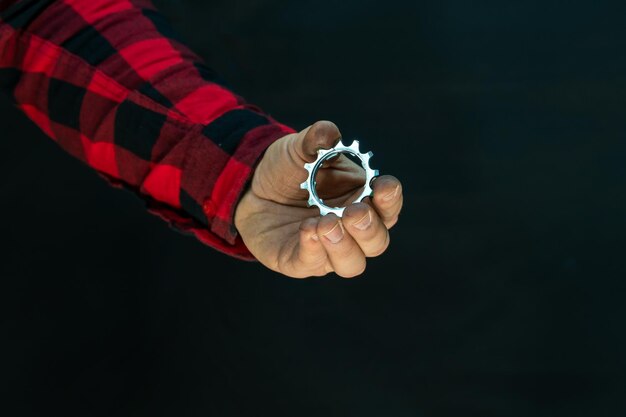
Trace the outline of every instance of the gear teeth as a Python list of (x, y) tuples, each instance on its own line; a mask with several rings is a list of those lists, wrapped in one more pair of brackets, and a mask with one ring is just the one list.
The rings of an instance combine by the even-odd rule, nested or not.
[(334, 148), (317, 150), (317, 158), (314, 162), (304, 164), (304, 168), (307, 170), (308, 174), (307, 180), (300, 184), (300, 188), (308, 191), (309, 195), (307, 202), (308, 207), (316, 206), (319, 209), (321, 217), (333, 213), (339, 217), (343, 216), (345, 207), (330, 207), (324, 204), (324, 201), (316, 195), (316, 187), (315, 176), (318, 169), (322, 166), (324, 161), (332, 154), (350, 153), (359, 158), (366, 174), (366, 184), (361, 194), (353, 203), (362, 201), (365, 197), (373, 195), (373, 191), (370, 184), (373, 178), (379, 175), (379, 171), (371, 169), (369, 165), (369, 160), (373, 155), (372, 151), (364, 154), (359, 151), (359, 140), (353, 140), (350, 146), (346, 146), (341, 139)]

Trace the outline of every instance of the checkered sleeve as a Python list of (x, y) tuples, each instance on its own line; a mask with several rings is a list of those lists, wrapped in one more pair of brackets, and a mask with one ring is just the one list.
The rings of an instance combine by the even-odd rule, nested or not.
[(68, 152), (86, 163), (113, 184), (133, 191), (145, 201), (149, 211), (160, 216), (176, 229), (194, 235), (203, 242), (230, 255), (243, 259), (253, 259), (234, 227), (234, 209), (262, 153), (275, 140), (293, 131), (227, 89), (219, 78), (191, 51), (183, 44), (148, 0), (0, 0), (0, 87), (11, 94), (17, 106), (53, 140)]

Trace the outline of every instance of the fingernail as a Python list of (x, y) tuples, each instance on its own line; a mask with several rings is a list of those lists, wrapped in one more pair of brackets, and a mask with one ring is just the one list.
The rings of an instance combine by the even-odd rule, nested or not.
[(383, 199), (385, 201), (389, 201), (396, 197), (397, 194), (400, 188), (400, 185), (397, 185), (393, 192), (390, 193), (384, 196)]
[(353, 223), (353, 226), (360, 230), (364, 230), (368, 228), (370, 225), (372, 220), (370, 211), (368, 210), (366, 214), (359, 220), (357, 222)]
[(342, 240), (342, 239), (344, 235), (343, 226), (339, 220), (334, 227), (328, 232), (322, 235), (327, 239), (327, 240), (334, 244), (335, 244)]
[(315, 241), (319, 241), (319, 236), (317, 234), (313, 234), (312, 236), (311, 234), (311, 239)]

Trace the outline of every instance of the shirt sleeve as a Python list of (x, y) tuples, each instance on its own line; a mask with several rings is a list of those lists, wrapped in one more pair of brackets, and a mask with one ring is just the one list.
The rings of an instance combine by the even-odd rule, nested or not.
[(282, 124), (230, 91), (212, 70), (179, 40), (162, 17), (147, 0), (0, 0), (0, 88), (10, 93), (18, 107), (53, 140), (66, 151), (88, 164), (112, 184), (132, 191), (144, 200), (149, 211), (158, 215), (178, 230), (195, 235), (201, 241), (225, 253), (243, 259), (254, 259), (238, 235), (234, 225), (234, 210), (263, 152), (272, 142), (294, 130)]

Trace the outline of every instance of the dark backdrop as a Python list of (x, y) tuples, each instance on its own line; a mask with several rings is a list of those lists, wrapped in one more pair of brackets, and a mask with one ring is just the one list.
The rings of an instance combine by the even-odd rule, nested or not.
[(284, 122), (300, 129), (319, 119), (335, 120), (347, 138), (357, 137), (375, 153), (372, 165), (403, 180), (406, 204), (387, 254), (370, 262), (364, 277), (348, 281), (334, 276), (300, 281), (281, 277), (258, 264), (238, 262), (173, 231), (145, 211), (139, 199), (126, 192), (109, 188), (96, 174), (60, 150), (3, 99), (0, 103), (2, 130), (0, 176), (1, 207), (0, 374), (2, 415), (83, 416), (564, 416), (626, 416), (625, 247), (626, 215), (626, 38), (624, 2), (504, 1), (433, 0), (429, 1), (185, 1), (157, 1), (189, 44), (241, 94)]

